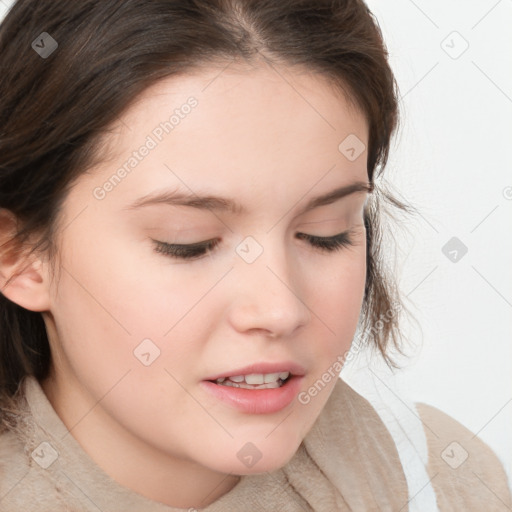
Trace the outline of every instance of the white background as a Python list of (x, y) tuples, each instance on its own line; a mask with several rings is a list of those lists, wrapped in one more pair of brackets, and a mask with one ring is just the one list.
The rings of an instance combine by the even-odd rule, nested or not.
[[(512, 30), (512, 2), (508, 0), (471, 0), (387, 1), (369, 0), (367, 4), (375, 15), (383, 32), (402, 97), (402, 123), (386, 172), (398, 193), (421, 211), (394, 233), (398, 247), (398, 268), (402, 293), (420, 326), (404, 321), (406, 336), (416, 347), (408, 360), (400, 359), (403, 369), (395, 375), (394, 390), (413, 401), (431, 404), (451, 415), (490, 445), (501, 459), (512, 483), (512, 110)], [(455, 235), (469, 248), (467, 254), (453, 264), (440, 249)], [(363, 363), (355, 362), (342, 371), (343, 378), (363, 391), (368, 373), (356, 374)], [(457, 31), (470, 45), (457, 59), (447, 54), (445, 48), (455, 56), (466, 44), (451, 32)], [(376, 360), (374, 370), (382, 379), (385, 371)]]
[[(381, 27), (401, 93), (402, 125), (393, 147), (386, 174), (398, 193), (418, 208), (421, 213), (393, 231), (399, 251), (397, 255), (401, 289), (420, 326), (404, 321), (405, 336), (418, 348), (409, 351), (410, 359), (400, 361), (404, 367), (388, 385), (410, 400), (429, 403), (450, 414), (489, 444), (501, 459), (512, 482), (512, 208), (511, 192), (512, 182), (512, 73), (510, 64), (512, 44), (512, 2), (508, 0), (397, 0), (391, 1), (367, 0)], [(440, 250), (455, 235), (468, 247), (468, 253), (454, 264)], [(348, 364), (341, 375), (362, 391), (366, 375), (359, 362)], [(372, 370), (384, 378), (385, 370), (376, 360)], [(0, 0), (0, 16), (12, 2)], [(467, 51), (457, 56), (467, 43)]]

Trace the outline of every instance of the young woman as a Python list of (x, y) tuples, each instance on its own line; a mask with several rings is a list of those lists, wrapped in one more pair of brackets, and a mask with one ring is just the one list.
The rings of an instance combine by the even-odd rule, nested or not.
[[(372, 405), (338, 377), (359, 326), (366, 345), (375, 347), (391, 365), (390, 348), (401, 348), (397, 314), (402, 308), (392, 278), (384, 274), (379, 215), (386, 203), (408, 209), (378, 187), (398, 118), (397, 89), (378, 26), (363, 1), (174, 0), (19, 0), (0, 25), (0, 234), (1, 238), (0, 367), (0, 509), (4, 511), (266, 511), (411, 510), (419, 502), (408, 486), (407, 469), (389, 432)], [(429, 453), (425, 484), (431, 510), (510, 510), (511, 500), (503, 468), (492, 450), (459, 423), (430, 406), (418, 405)]]

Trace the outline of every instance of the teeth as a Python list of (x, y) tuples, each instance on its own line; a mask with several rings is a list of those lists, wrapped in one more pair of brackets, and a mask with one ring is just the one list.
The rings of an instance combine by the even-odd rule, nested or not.
[(248, 384), (258, 385), (263, 384), (265, 383), (264, 376), (263, 374), (251, 374), (245, 376), (245, 382)]
[(267, 387), (279, 387), (285, 379), (289, 378), (290, 372), (279, 372), (281, 373), (257, 374), (241, 375), (231, 376), (227, 378), (223, 377), (216, 380), (216, 383), (236, 387), (245, 387), (249, 384), (249, 389), (254, 389), (258, 386), (256, 389), (266, 387), (263, 385), (273, 385)]
[(248, 384), (244, 382), (245, 383), (239, 383), (231, 382), (230, 380), (227, 380), (221, 384), (230, 387), (232, 387), (248, 389), (254, 390), (255, 389), (272, 389), (280, 387), (280, 386), (279, 382), (273, 382), (265, 384), (257, 385), (258, 386)]

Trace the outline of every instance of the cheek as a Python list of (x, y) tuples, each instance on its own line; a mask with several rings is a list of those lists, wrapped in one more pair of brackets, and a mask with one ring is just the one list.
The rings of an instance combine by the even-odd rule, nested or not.
[(330, 264), (326, 265), (322, 273), (321, 281), (317, 280), (317, 284), (311, 294), (314, 299), (310, 302), (312, 311), (312, 319), (317, 323), (319, 332), (317, 339), (317, 372), (322, 373), (349, 350), (357, 327), (362, 307), (366, 277), (366, 251), (365, 246), (358, 246), (350, 249), (335, 265), (331, 259)]
[(344, 326), (350, 327), (358, 319), (362, 303), (366, 278), (366, 247), (359, 245), (348, 249), (346, 253), (339, 255), (339, 259), (335, 256), (326, 259), (321, 271), (311, 270), (316, 274), (310, 276), (309, 283), (314, 286), (310, 292), (314, 298), (314, 302), (320, 310), (316, 312), (336, 333)]
[[(154, 252), (150, 240), (139, 238), (108, 226), (108, 232), (96, 232), (93, 240), (84, 243), (78, 230), (67, 239), (68, 250), (64, 265), (70, 274), (64, 272), (63, 279), (68, 278), (66, 282), (60, 283), (57, 298), (59, 308), (70, 309), (84, 308), (84, 315), (88, 316), (91, 324), (100, 323), (102, 328), (135, 338), (153, 335), (162, 336), (178, 319), (184, 315), (197, 298), (203, 287), (192, 278), (189, 272), (182, 272), (179, 265), (166, 265), (165, 257)], [(160, 319), (160, 323), (155, 323), (155, 319)]]
[[(66, 261), (54, 298), (53, 316), (58, 336), (57, 346), (61, 344), (68, 371), (91, 395), (94, 401), (102, 400), (103, 407), (124, 425), (129, 425), (139, 430), (138, 434), (156, 435), (158, 428), (169, 428), (172, 418), (171, 412), (177, 408), (188, 414), (187, 396), (169, 374), (176, 375), (180, 383), (184, 378), (179, 372), (191, 367), (196, 360), (194, 351), (198, 350), (192, 334), (198, 339), (206, 339), (196, 318), (192, 326), (187, 313), (198, 299), (196, 291), (183, 283), (175, 288), (151, 274), (156, 267), (142, 266), (140, 255), (116, 249), (114, 243), (108, 245), (98, 242), (97, 247), (83, 247)], [(150, 365), (144, 365), (144, 353), (149, 353)], [(179, 436), (179, 421), (172, 434)], [(165, 438), (165, 431), (158, 431), (161, 440)], [(150, 344), (140, 344), (145, 339), (151, 340)]]
[[(198, 304), (218, 278), (216, 274), (204, 279), (195, 279), (189, 270), (180, 270), (179, 265), (167, 265), (163, 255), (153, 254), (150, 244), (129, 239), (108, 237), (98, 233), (94, 239), (94, 243), (82, 241), (79, 237), (71, 234), (67, 241), (70, 250), (64, 253), (62, 276), (55, 291), (53, 314), (59, 338), (76, 374), (92, 376), (101, 384), (122, 375), (131, 366), (142, 366), (134, 353), (144, 339), (150, 339), (160, 351), (158, 363), (171, 369), (188, 357), (194, 348), (194, 339), (206, 339), (205, 329), (209, 328), (207, 315), (201, 316), (202, 320), (198, 321), (198, 313), (205, 313), (204, 306)], [(179, 344), (173, 340), (182, 340)]]
[(359, 319), (364, 293), (366, 274), (366, 254), (365, 247), (360, 247), (335, 265), (325, 265), (322, 280), (312, 293), (314, 300), (310, 303), (315, 305), (311, 320), (316, 323), (315, 347), (311, 354), (313, 362), (312, 370), (305, 383), (297, 405), (307, 419), (302, 426), (302, 434), (305, 435), (325, 405), (335, 385), (343, 364), (351, 346)]

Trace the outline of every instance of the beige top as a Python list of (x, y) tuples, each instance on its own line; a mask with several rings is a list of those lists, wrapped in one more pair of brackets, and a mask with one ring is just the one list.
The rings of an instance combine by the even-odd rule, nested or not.
[[(343, 380), (339, 379), (324, 409), (288, 464), (275, 472), (243, 476), (234, 488), (201, 511), (206, 512), (278, 511), (282, 512), (379, 511), (407, 512), (411, 498), (396, 446), (387, 428), (373, 407)], [(61, 421), (35, 378), (27, 376), (22, 387), (26, 400), (21, 398), (15, 415), (3, 415), (2, 422), (7, 428), (0, 436), (0, 511), (5, 512), (59, 512), (63, 511), (104, 512), (191, 512), (196, 510), (174, 508), (148, 499), (115, 482), (86, 454)], [(512, 511), (512, 499), (503, 467), (492, 450), (462, 425), (436, 408), (423, 404), (417, 404), (427, 440), (429, 462), (427, 469), (440, 511)], [(469, 455), (461, 464), (462, 449)]]

